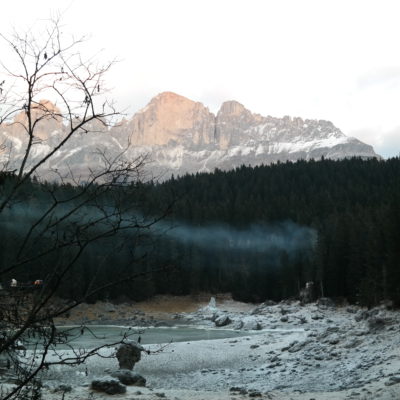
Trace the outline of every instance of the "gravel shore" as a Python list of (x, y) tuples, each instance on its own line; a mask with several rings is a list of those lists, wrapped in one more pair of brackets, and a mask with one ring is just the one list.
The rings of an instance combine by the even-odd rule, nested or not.
[[(175, 343), (169, 344), (162, 352), (156, 352), (158, 345), (146, 346), (152, 353), (143, 357), (134, 370), (147, 379), (147, 388), (128, 386), (126, 394), (112, 396), (92, 391), (89, 387), (90, 382), (80, 376), (71, 392), (65, 393), (64, 400), (116, 398), (152, 400), (162, 398), (174, 400), (193, 399), (267, 399), (320, 400), (369, 399), (400, 400), (400, 313), (383, 307), (367, 310), (352, 306), (336, 306), (328, 301), (310, 304), (303, 306), (296, 302), (268, 303), (253, 305), (234, 302), (228, 299), (217, 300), (216, 305), (201, 301), (186, 305), (185, 311), (171, 300), (170, 311), (157, 309), (155, 301), (144, 312), (137, 303), (130, 313), (128, 305), (123, 315), (138, 315), (149, 323), (157, 324), (159, 320), (210, 328), (237, 329), (243, 331), (243, 336), (237, 338)], [(89, 369), (96, 365), (97, 369), (115, 367), (110, 360), (92, 358), (87, 365)], [(44, 399), (62, 399), (60, 392), (50, 385), (45, 391)], [(117, 309), (109, 313), (114, 316), (109, 321), (124, 320)], [(104, 304), (97, 305), (93, 312), (98, 312), (97, 308), (104, 308)], [(168, 302), (165, 298), (161, 303), (164, 308)]]

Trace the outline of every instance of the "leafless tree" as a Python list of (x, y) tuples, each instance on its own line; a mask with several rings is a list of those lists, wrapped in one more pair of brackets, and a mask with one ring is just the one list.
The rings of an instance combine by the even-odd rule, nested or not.
[[(3, 256), (7, 261), (0, 270), (0, 281), (4, 286), (0, 292), (0, 356), (7, 360), (18, 379), (9, 391), (1, 393), (2, 400), (22, 398), (28, 396), (39, 398), (40, 390), (37, 383), (43, 370), (54, 364), (80, 364), (99, 350), (83, 351), (72, 348), (72, 355), (62, 355), (49, 361), (48, 353), (57, 354), (57, 344), (69, 345), (72, 336), (56, 328), (54, 318), (63, 315), (98, 292), (118, 283), (137, 278), (147, 273), (135, 271), (131, 266), (145, 256), (145, 252), (134, 253), (135, 245), (146, 236), (146, 231), (168, 212), (167, 208), (156, 217), (139, 212), (142, 200), (139, 195), (143, 177), (142, 172), (146, 159), (145, 155), (134, 160), (125, 160), (124, 151), (111, 158), (104, 149), (99, 149), (99, 156), (103, 161), (102, 168), (88, 171), (84, 182), (71, 171), (64, 173), (53, 171), (53, 179), (61, 183), (68, 182), (76, 187), (69, 195), (61, 191), (57, 185), (49, 183), (41, 187), (41, 199), (37, 200), (26, 191), (35, 179), (39, 185), (41, 175), (49, 161), (72, 138), (95, 130), (106, 129), (118, 120), (119, 114), (107, 97), (105, 76), (114, 62), (101, 65), (93, 57), (85, 57), (80, 49), (84, 40), (63, 35), (59, 19), (46, 23), (46, 29), (39, 34), (30, 30), (23, 34), (15, 32), (10, 36), (0, 35), (14, 55), (14, 61), (9, 65), (1, 62), (0, 91), (0, 127), (6, 127), (15, 134), (24, 150), (22, 158), (14, 159), (12, 144), (2, 142), (0, 150), (2, 169), (0, 181), (0, 222), (10, 229), (18, 225), (19, 239), (11, 245), (13, 250)], [(56, 294), (66, 277), (71, 277), (79, 259), (93, 243), (116, 237), (126, 232), (127, 241), (117, 240), (118, 246), (129, 245), (132, 251), (132, 257), (119, 277), (107, 283), (96, 281), (96, 274), (86, 283), (82, 295), (78, 298), (66, 301), (55, 301)], [(42, 127), (53, 122), (61, 126), (62, 134), (38, 153), (37, 149), (47, 140), (42, 134)], [(42, 271), (42, 281), (21, 287), (21, 277), (34, 265)], [(39, 343), (30, 350), (30, 357), (21, 357), (18, 351), (23, 341)], [(18, 278), (17, 287), (8, 287), (11, 278)]]

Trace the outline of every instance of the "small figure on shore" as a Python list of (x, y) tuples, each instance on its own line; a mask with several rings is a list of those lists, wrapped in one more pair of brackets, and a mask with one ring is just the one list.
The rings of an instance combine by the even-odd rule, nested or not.
[(13, 278), (14, 279), (11, 279), (10, 287), (17, 287), (17, 280)]
[(314, 283), (311, 281), (307, 282), (306, 283), (306, 287), (301, 290), (300, 291), (299, 298), (300, 296), (300, 302), (302, 305), (312, 302), (314, 299)]

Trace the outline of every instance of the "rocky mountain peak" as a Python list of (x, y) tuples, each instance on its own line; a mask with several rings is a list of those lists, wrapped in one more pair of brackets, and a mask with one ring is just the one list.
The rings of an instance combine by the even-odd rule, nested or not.
[(243, 113), (249, 112), (242, 104), (234, 100), (229, 100), (231, 101), (226, 101), (222, 104), (218, 113), (219, 116), (237, 116)]
[[(172, 92), (163, 92), (156, 96), (141, 110), (132, 117), (124, 120), (109, 130), (103, 128), (100, 122), (88, 123), (88, 134), (75, 136), (41, 169), (43, 174), (53, 169), (60, 171), (70, 171), (83, 176), (88, 167), (95, 171), (100, 167), (98, 153), (98, 148), (103, 148), (109, 156), (113, 157), (123, 151), (126, 158), (131, 161), (144, 154), (148, 154), (151, 161), (147, 167), (155, 176), (167, 178), (172, 174), (179, 175), (201, 171), (212, 171), (216, 168), (229, 169), (244, 165), (257, 165), (289, 160), (330, 158), (335, 159), (354, 156), (367, 158), (378, 157), (371, 146), (345, 135), (329, 121), (325, 121), (286, 116), (282, 118), (254, 114), (238, 102), (233, 100), (224, 102), (216, 116), (200, 102), (196, 102)], [(32, 154), (32, 162), (39, 160), (42, 155), (50, 151), (66, 128), (61, 119), (57, 106), (46, 100), (41, 100), (32, 111), (45, 116), (37, 126), (35, 136), (41, 140), (36, 141)], [(20, 123), (4, 124), (0, 133), (0, 142), (4, 143), (5, 149), (0, 155), (0, 161), (9, 162), (16, 167), (23, 157), (27, 136), (21, 125), (26, 124), (26, 112), (22, 110), (16, 118), (20, 118)]]
[[(41, 118), (41, 120), (37, 125), (35, 133), (36, 138), (43, 140), (47, 140), (50, 132), (54, 131), (61, 128), (62, 124), (61, 110), (54, 104), (50, 100), (43, 99), (36, 103), (32, 103), (32, 116), (34, 120)], [(14, 137), (22, 137), (26, 135), (25, 130), (21, 129), (21, 125), (27, 127), (27, 119), (25, 111), (22, 111), (14, 116), (14, 121), (9, 128)]]
[(184, 103), (186, 102), (193, 103), (195, 102), (183, 96), (173, 92), (169, 91), (165, 91), (160, 93), (151, 99), (150, 103), (148, 104), (163, 104)]
[(147, 106), (134, 115), (130, 124), (132, 142), (141, 145), (157, 145), (161, 146), (166, 145), (172, 142), (192, 142), (195, 144), (205, 144), (210, 143), (213, 139), (214, 125), (214, 115), (203, 104), (196, 102), (172, 92), (163, 92), (152, 99)]
[(232, 100), (223, 103), (216, 117), (216, 131), (215, 138), (221, 149), (226, 149), (230, 146), (235, 145), (239, 145), (243, 140), (243, 132), (249, 127), (261, 122), (263, 118), (257, 114), (253, 114), (240, 103), (236, 101)]

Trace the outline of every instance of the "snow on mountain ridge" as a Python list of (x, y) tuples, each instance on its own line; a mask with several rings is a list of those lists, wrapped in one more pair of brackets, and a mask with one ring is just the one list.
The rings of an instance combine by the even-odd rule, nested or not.
[[(101, 168), (102, 163), (99, 151), (105, 151), (111, 159), (125, 150), (124, 157), (132, 161), (142, 154), (147, 154), (150, 161), (146, 168), (153, 176), (167, 178), (172, 174), (179, 175), (201, 171), (212, 171), (216, 168), (230, 169), (244, 165), (258, 165), (290, 160), (330, 158), (335, 159), (354, 156), (367, 158), (378, 157), (372, 147), (344, 134), (329, 121), (286, 116), (282, 118), (254, 114), (235, 100), (224, 102), (216, 115), (212, 113), (202, 104), (171, 92), (163, 92), (152, 99), (148, 104), (129, 119), (124, 119), (110, 129), (95, 125), (89, 127), (87, 134), (74, 136), (41, 168), (41, 174), (45, 175), (52, 169), (66, 173), (69, 169), (83, 177), (89, 167), (94, 171)], [(47, 121), (43, 120), (40, 128), (41, 140), (40, 145), (35, 145), (27, 167), (45, 155), (67, 133), (67, 126), (61, 121)], [(4, 124), (0, 133), (0, 141), (7, 147), (0, 154), (0, 161), (5, 162), (9, 161), (11, 166), (17, 167), (21, 161), (24, 149), (23, 134), (10, 124)], [(126, 148), (130, 140), (131, 146)]]

